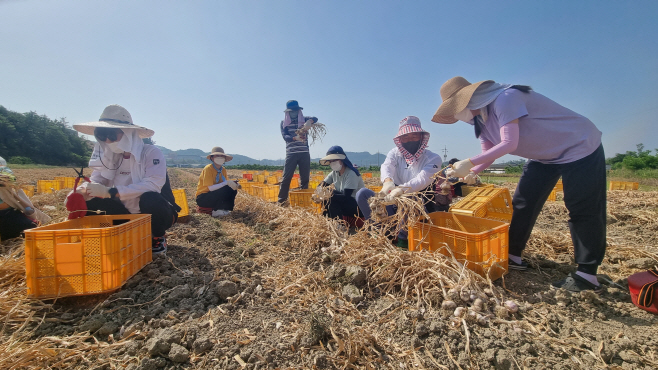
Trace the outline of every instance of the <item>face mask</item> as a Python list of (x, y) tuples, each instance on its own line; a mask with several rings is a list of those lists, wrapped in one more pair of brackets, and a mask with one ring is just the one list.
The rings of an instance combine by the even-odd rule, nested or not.
[(221, 157), (217, 157), (213, 159), (214, 163), (218, 165), (219, 166), (223, 165), (225, 162), (225, 158)]
[(337, 161), (336, 162), (332, 162), (331, 161), (330, 166), (333, 171), (339, 171), (341, 170), (343, 166), (341, 162)]
[(124, 150), (120, 149), (119, 146), (119, 142), (121, 141), (117, 141), (110, 143), (106, 143), (108, 149), (114, 153), (120, 154), (124, 153)]
[(411, 142), (403, 143), (401, 144), (403, 148), (413, 155), (414, 154), (417, 152), (420, 146), (420, 141), (409, 141)]
[(474, 116), (470, 109), (466, 108), (465, 109), (455, 115), (454, 117), (459, 120), (467, 123), (471, 123), (470, 121), (472, 120)]

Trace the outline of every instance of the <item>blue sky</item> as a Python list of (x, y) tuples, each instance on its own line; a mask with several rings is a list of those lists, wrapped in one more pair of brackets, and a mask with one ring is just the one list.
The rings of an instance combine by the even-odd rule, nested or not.
[(287, 99), (297, 99), (307, 115), (316, 115), (329, 131), (324, 140), (311, 147), (312, 157), (321, 157), (330, 145), (341, 145), (347, 151), (390, 151), (399, 121), (407, 115), (416, 115), (431, 134), (430, 149), (438, 152), (447, 146), (449, 157), (467, 158), (479, 153), (479, 144), (468, 124), (440, 125), (429, 121), (441, 101), (438, 88), (448, 79), (460, 74), (472, 82), (488, 79), (503, 83), (526, 84), (557, 102), (591, 119), (602, 132), (607, 157), (633, 149), (640, 142), (648, 149), (658, 148), (658, 40), (658, 1), (298, 1), (72, 1), (0, 0), (0, 105), (18, 112), (32, 111), (76, 123), (96, 120), (106, 105), (121, 104), (131, 112), (135, 123), (156, 130), (155, 142), (171, 149), (223, 147), (227, 152), (274, 160), (285, 156), (285, 145), (278, 130)]

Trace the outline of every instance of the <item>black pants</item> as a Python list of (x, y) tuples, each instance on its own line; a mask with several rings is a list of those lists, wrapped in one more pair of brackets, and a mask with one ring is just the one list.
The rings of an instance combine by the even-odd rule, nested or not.
[[(177, 218), (177, 214), (166, 200), (160, 193), (152, 192), (145, 192), (140, 197), (139, 205), (141, 214), (151, 214), (151, 228), (153, 237), (160, 237), (165, 235), (166, 230), (170, 228), (175, 222)], [(88, 210), (99, 210), (103, 211), (108, 215), (112, 215), (131, 214), (120, 201), (106, 198), (94, 198), (86, 202)], [(88, 212), (87, 215), (91, 216), (96, 215), (96, 212)]]
[(352, 196), (338, 195), (333, 195), (329, 200), (325, 202), (324, 207), (323, 215), (324, 215), (330, 218), (337, 218), (341, 219), (343, 216), (354, 217), (361, 217), (356, 200)]
[(5, 240), (18, 237), (24, 230), (37, 227), (37, 223), (29, 218), (20, 211), (13, 208), (9, 208), (4, 210), (0, 211), (0, 240)]
[(509, 231), (509, 254), (520, 256), (525, 247), (537, 218), (545, 202), (558, 180), (562, 175), (565, 206), (569, 213), (569, 223), (575, 254), (575, 260), (579, 265), (579, 270), (591, 274), (595, 274), (604, 257), (606, 246), (606, 177), (604, 152), (602, 144), (597, 150), (588, 156), (572, 163), (562, 164), (544, 164), (529, 160), (525, 165), (513, 199), (513, 214)]
[(231, 211), (234, 209), (235, 199), (237, 195), (237, 190), (234, 190), (227, 185), (217, 190), (201, 194), (196, 198), (197, 205), (201, 207), (210, 208), (214, 211), (217, 210), (226, 210)]
[(296, 168), (299, 164), (300, 183), (301, 189), (308, 189), (310, 174), (310, 152), (304, 152), (302, 153), (287, 153), (284, 167), (283, 178), (280, 184), (280, 191), (278, 197), (278, 202), (283, 202), (288, 199), (289, 187)]

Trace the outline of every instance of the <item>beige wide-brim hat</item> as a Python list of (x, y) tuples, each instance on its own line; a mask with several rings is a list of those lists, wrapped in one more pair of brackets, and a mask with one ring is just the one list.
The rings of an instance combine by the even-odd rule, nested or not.
[(339, 154), (330, 154), (324, 157), (319, 160), (319, 164), (325, 166), (330, 164), (330, 161), (335, 160), (343, 160), (347, 157), (345, 155)]
[(432, 118), (433, 122), (445, 124), (452, 124), (458, 121), (454, 116), (466, 108), (473, 94), (480, 85), (487, 83), (493, 83), (493, 80), (486, 80), (471, 84), (464, 77), (458, 76), (450, 79), (443, 84), (440, 90), (440, 93), (443, 101)]
[(145, 127), (134, 125), (130, 114), (126, 109), (119, 105), (110, 105), (105, 108), (98, 121), (71, 125), (75, 130), (84, 134), (93, 136), (95, 128), (99, 127), (108, 128), (118, 128), (123, 130), (130, 129), (136, 130), (141, 138), (147, 138), (154, 135), (154, 131)]
[(223, 148), (219, 147), (213, 147), (210, 154), (207, 157), (210, 161), (212, 156), (222, 156), (224, 157), (226, 162), (232, 161), (233, 157), (233, 156), (224, 153), (224, 152)]

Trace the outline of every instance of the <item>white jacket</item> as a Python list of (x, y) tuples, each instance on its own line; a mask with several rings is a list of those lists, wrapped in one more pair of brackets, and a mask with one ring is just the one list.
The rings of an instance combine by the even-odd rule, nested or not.
[(442, 165), (441, 157), (427, 149), (422, 154), (413, 164), (408, 166), (404, 158), (397, 147), (389, 151), (384, 162), (381, 167), (381, 180), (383, 183), (386, 178), (391, 178), (397, 186), (404, 187), (406, 192), (414, 192), (422, 190), (429, 186), (432, 182), (432, 176), (440, 170)]

